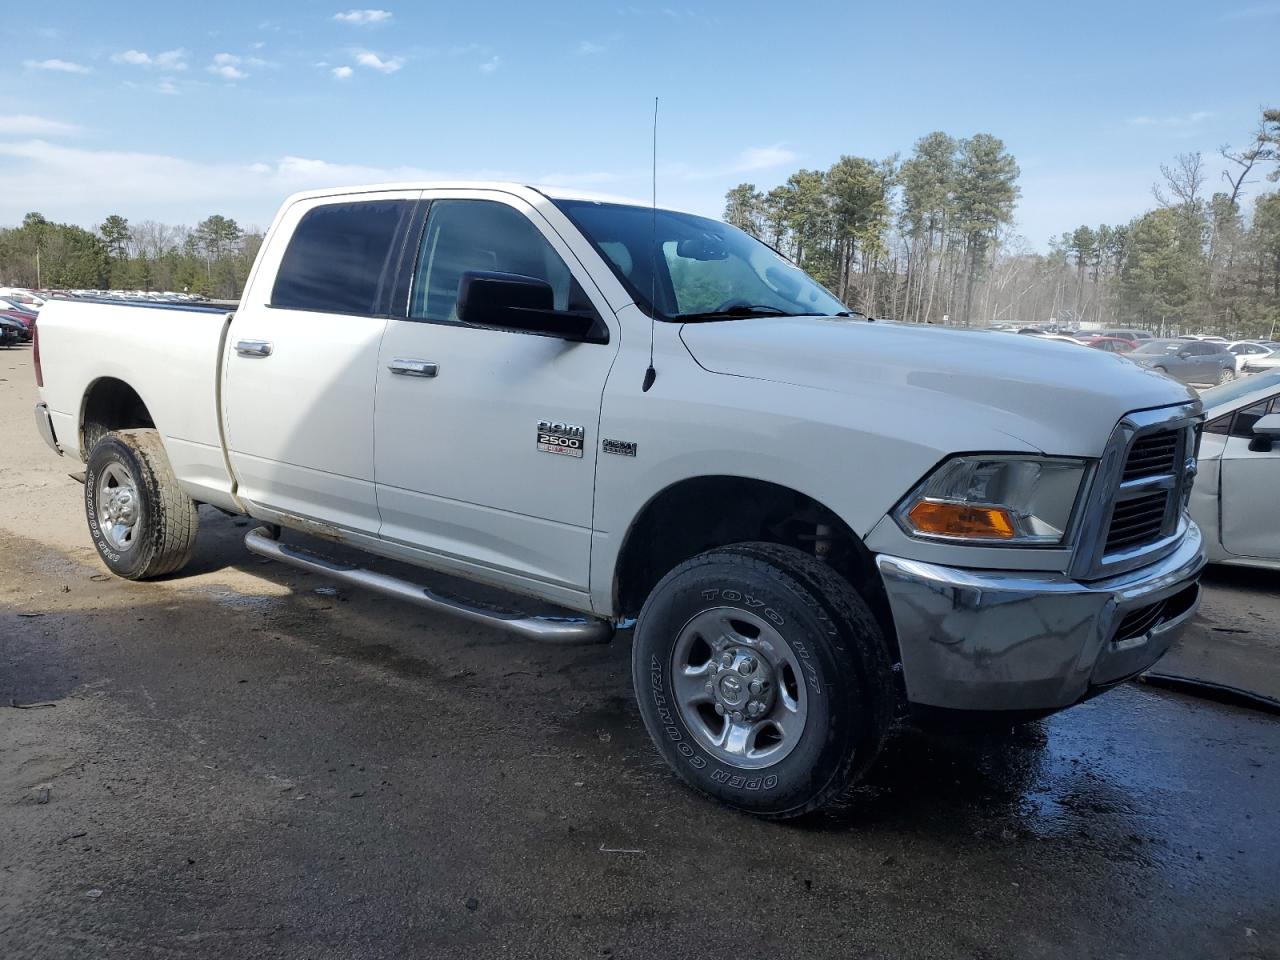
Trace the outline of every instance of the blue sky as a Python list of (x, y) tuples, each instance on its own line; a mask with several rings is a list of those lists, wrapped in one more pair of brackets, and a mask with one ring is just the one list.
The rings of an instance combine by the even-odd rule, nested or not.
[(746, 180), (770, 188), (798, 167), (826, 167), (843, 153), (879, 157), (908, 152), (916, 138), (938, 128), (958, 136), (986, 130), (1004, 139), (1023, 169), (1017, 229), (1035, 248), (1078, 223), (1121, 222), (1151, 206), (1150, 187), (1162, 162), (1191, 149), (1205, 152), (1217, 182), (1216, 148), (1248, 139), (1263, 104), (1280, 105), (1280, 2), (953, 3), (755, 2), (562, 2), (378, 3), (368, 8), (329, 3), (14, 3), (0, 25), (0, 224), (15, 223), (27, 210), (92, 226), (108, 214), (190, 223), (217, 211), (263, 227), (288, 192), (315, 186), (416, 177), (492, 177), (567, 184), (634, 197), (649, 196), (651, 98), (660, 97), (659, 202), (718, 216), (726, 188)]

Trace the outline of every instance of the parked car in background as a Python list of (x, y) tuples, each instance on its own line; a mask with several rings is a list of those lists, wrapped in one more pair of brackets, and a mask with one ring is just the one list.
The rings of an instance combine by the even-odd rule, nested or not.
[(1152, 335), (1146, 331), (1124, 328), (1103, 330), (1101, 336), (1109, 338), (1128, 340), (1136, 345), (1142, 342), (1153, 339)]
[(38, 308), (30, 303), (25, 303), (16, 296), (0, 296), (0, 310), (15, 310), (28, 313), (34, 316), (38, 313)]
[(1275, 345), (1265, 341), (1263, 345), (1272, 347), (1271, 352), (1263, 355), (1250, 355), (1245, 358), (1242, 373), (1261, 373), (1271, 371), (1280, 370), (1280, 345)]
[(1124, 355), (1126, 359), (1189, 384), (1216, 384), (1228, 382), (1236, 378), (1235, 356), (1218, 344), (1178, 338), (1146, 341), (1134, 350)]
[(1085, 346), (1111, 353), (1128, 353), (1136, 348), (1138, 342), (1124, 338), (1107, 336), (1093, 336), (1081, 341)]
[(9, 287), (2, 287), (0, 291), (0, 297), (7, 299), (36, 310), (43, 306), (47, 298), (25, 289)]
[(23, 341), (25, 329), (16, 321), (0, 317), (0, 345), (7, 349)]
[(1191, 516), (1202, 529), (1210, 562), (1280, 569), (1280, 369), (1204, 391), (1202, 398), (1208, 418), (1203, 430), (1198, 457), (1198, 474), (1190, 499)]
[(1256, 341), (1238, 341), (1227, 344), (1226, 349), (1236, 357), (1236, 370), (1238, 374), (1243, 373), (1248, 360), (1255, 357), (1260, 359), (1274, 352), (1275, 348)]
[(34, 315), (21, 311), (0, 309), (0, 317), (17, 324), (20, 328), (20, 339), (25, 342), (31, 340), (33, 335)]

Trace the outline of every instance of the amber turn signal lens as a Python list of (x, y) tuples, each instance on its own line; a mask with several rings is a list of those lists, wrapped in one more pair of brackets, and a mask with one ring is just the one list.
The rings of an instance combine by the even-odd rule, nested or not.
[(1013, 520), (1008, 511), (1002, 507), (974, 506), (970, 504), (929, 501), (920, 501), (907, 514), (917, 532), (930, 535), (957, 537), (1007, 540), (1015, 537)]

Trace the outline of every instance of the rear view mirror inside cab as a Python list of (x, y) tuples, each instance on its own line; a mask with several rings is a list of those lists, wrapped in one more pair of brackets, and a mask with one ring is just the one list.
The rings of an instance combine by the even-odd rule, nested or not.
[(706, 235), (681, 239), (676, 246), (676, 255), (682, 258), (703, 261), (718, 261), (728, 259), (728, 250), (721, 239), (712, 235)]

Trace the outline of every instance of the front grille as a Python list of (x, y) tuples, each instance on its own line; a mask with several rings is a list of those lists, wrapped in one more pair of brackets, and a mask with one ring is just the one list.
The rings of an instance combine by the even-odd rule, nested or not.
[(1132, 548), (1159, 538), (1162, 532), (1168, 499), (1167, 490), (1129, 500), (1121, 501), (1115, 507), (1106, 543), (1106, 553)]
[(1118, 643), (1145, 635), (1148, 631), (1160, 621), (1166, 606), (1166, 601), (1162, 600), (1130, 612), (1122, 620), (1113, 639)]
[(1175, 429), (1156, 432), (1138, 437), (1131, 445), (1121, 473), (1121, 488), (1117, 495), (1105, 541), (1104, 555), (1133, 550), (1161, 539), (1167, 532), (1170, 498), (1179, 496), (1181, 486), (1184, 430)]
[(1174, 473), (1178, 454), (1179, 434), (1175, 431), (1167, 431), (1140, 438), (1133, 443), (1122, 476), (1122, 482)]
[(1198, 585), (1192, 584), (1171, 597), (1136, 609), (1126, 614), (1122, 619), (1113, 638), (1113, 642), (1120, 644), (1143, 636), (1157, 625), (1176, 619), (1184, 614), (1194, 606), (1199, 592)]

